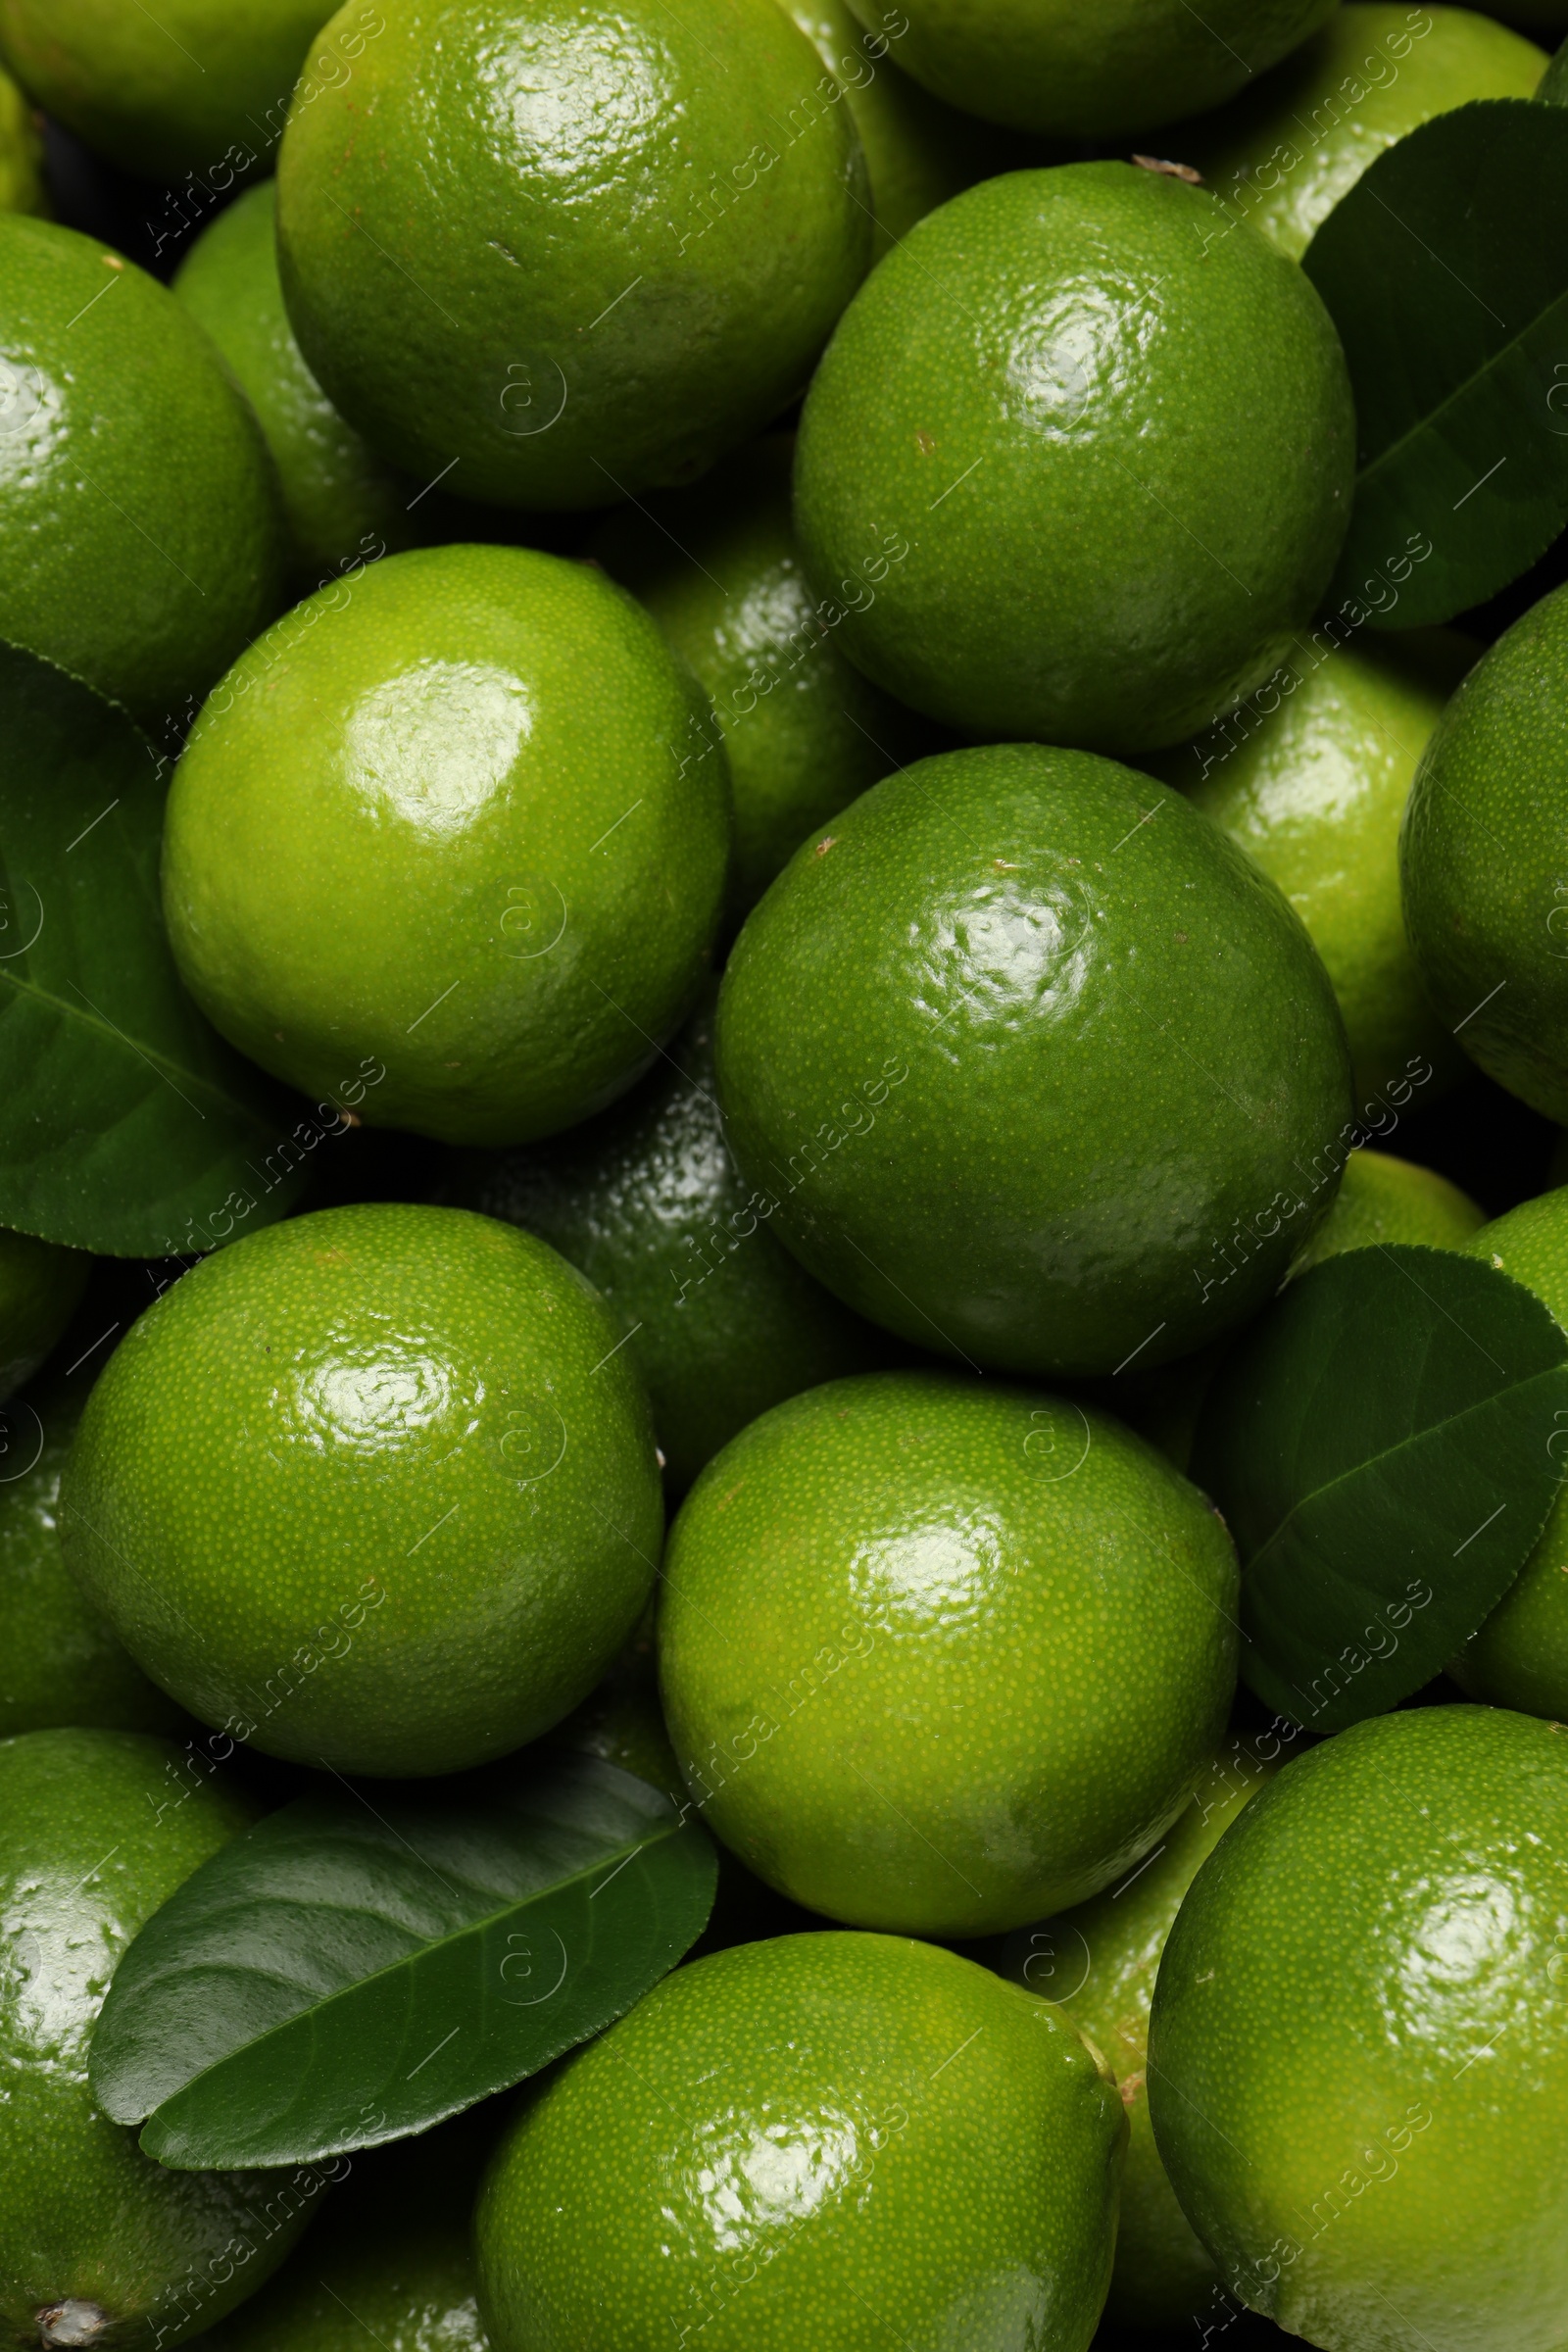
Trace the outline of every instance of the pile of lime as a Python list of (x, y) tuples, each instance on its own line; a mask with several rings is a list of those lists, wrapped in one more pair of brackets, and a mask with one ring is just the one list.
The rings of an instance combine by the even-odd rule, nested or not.
[(1303, 2339), (1330, 2352), (1564, 2352), (1568, 2328), (1568, 0), (1423, 7), (1328, 0), (0, 0), (0, 2352), (1059, 2352)]

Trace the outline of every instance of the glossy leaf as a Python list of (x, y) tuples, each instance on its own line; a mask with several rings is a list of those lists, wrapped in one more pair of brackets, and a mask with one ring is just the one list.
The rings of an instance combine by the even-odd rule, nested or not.
[(218, 1240), (271, 1220), (294, 1204), (310, 1163), (294, 1134), (301, 1111), (219, 1038), (181, 987), (164, 933), (157, 883), (165, 782), (154, 748), (125, 715), (57, 668), (0, 643), (0, 1091), (7, 1108), (0, 1136), (0, 1224), (99, 1253), (155, 1256), (210, 1248)]
[(1329, 599), (1349, 620), (1398, 628), (1443, 621), (1491, 596), (1525, 570), (1568, 522), (1568, 112), (1518, 98), (1476, 101), (1428, 122), (1379, 157), (1320, 227), (1302, 262), (1337, 323), (1349, 366), (1358, 420), (1358, 473), (1350, 531)]
[(520, 2080), (614, 2020), (670, 1969), (701, 1933), (711, 1906), (717, 1864), (709, 1838), (658, 1790), (597, 1758), (571, 1757), (424, 1787), (383, 1785), (300, 1799), (270, 1816), (204, 1865), (148, 1923), (120, 1963), (93, 2036), (90, 2077), (97, 2101), (119, 2123), (145, 2123), (140, 2145), (162, 2163), (182, 2168), (278, 2167), (411, 2134)]
[(1489, 1614), (1531, 1554), (1568, 1461), (1568, 1341), (1541, 1301), (1484, 1260), (1410, 1245), (1342, 1253), (1294, 1281), (1245, 1337), (1212, 1388), (1200, 1425), (1191, 1473), (1224, 1512), (1242, 1556), (1242, 1679), (1277, 1712), (1318, 1732), (1331, 1732), (1395, 1705), (1426, 1684)]

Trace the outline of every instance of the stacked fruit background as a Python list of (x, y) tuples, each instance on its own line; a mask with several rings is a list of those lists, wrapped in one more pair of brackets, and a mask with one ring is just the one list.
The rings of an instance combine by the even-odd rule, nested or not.
[(1568, 0), (1462, 8), (1344, 0), (0, 0), (0, 2352), (1080, 2352), (1305, 2340), (1330, 2352), (1561, 2352), (1568, 2343)]

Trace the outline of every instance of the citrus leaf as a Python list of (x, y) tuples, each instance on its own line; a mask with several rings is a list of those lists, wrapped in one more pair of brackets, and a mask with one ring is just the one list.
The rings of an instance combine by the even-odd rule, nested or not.
[(613, 2021), (670, 1969), (703, 1931), (712, 1902), (717, 1863), (707, 1836), (650, 1785), (593, 1757), (500, 1768), (449, 1784), (311, 1795), (281, 1808), (203, 1865), (148, 1922), (120, 1962), (93, 2035), (89, 2078), (98, 2102), (116, 2122), (143, 2125), (141, 2147), (167, 2166), (199, 2169), (300, 2163), (414, 2133), (517, 2082)]
[(1351, 525), (1329, 600), (1353, 600), (1373, 627), (1442, 622), (1495, 593), (1529, 566), (1568, 521), (1568, 112), (1522, 99), (1477, 100), (1426, 122), (1378, 158), (1320, 227), (1301, 263), (1331, 312), (1347, 352), (1358, 419), (1358, 472)]
[(1246, 1336), (1208, 1393), (1191, 1470), (1225, 1514), (1242, 1558), (1242, 1679), (1282, 1716), (1328, 1733), (1394, 1706), (1426, 1684), (1490, 1613), (1525, 1563), (1544, 1527), (1568, 1451), (1568, 1340), (1536, 1297), (1482, 1259), (1403, 1244), (1345, 1252), (1294, 1281)]
[(212, 1248), (215, 1221), (227, 1233), (270, 1221), (292, 1205), (305, 1179), (305, 1153), (288, 1144), (300, 1110), (220, 1039), (182, 989), (164, 934), (158, 881), (164, 790), (157, 754), (127, 717), (65, 672), (3, 642), (0, 649), (0, 1089), (7, 1110), (0, 1142), (0, 1224), (93, 1252), (151, 1257)]

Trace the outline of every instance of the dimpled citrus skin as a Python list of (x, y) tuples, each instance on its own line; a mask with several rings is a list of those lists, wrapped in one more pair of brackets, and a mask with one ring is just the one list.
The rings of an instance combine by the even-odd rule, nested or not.
[(1330, 2352), (1557, 2352), (1568, 2303), (1568, 2176), (1554, 2158), (1568, 2115), (1568, 1767), (1560, 1730), (1506, 1711), (1440, 1705), (1364, 1721), (1293, 1762), (1249, 1805), (1193, 1883), (1165, 1947), (1150, 2026), (1150, 2092), (1156, 2141), (1183, 2205), (1237, 2297)]
[(676, 651), (690, 663), (713, 703), (728, 760), (736, 819), (729, 909), (738, 923), (805, 837), (914, 753), (925, 729), (847, 662), (834, 637), (845, 609), (838, 597), (818, 599), (804, 576), (790, 512), (791, 443), (781, 435), (739, 454), (695, 490), (613, 517), (593, 542), (593, 558), (646, 605)]
[(795, 1899), (848, 1924), (948, 1937), (1001, 1933), (1096, 1893), (1153, 1846), (1185, 1803), (1190, 1778), (1220, 1732), (1235, 1685), (1237, 1562), (1222, 1521), (1161, 1455), (1116, 1422), (1043, 1394), (944, 1374), (891, 1372), (827, 1384), (763, 1415), (708, 1466), (671, 1530), (658, 1621), (661, 1684), (671, 1741), (707, 1821), (751, 1869)]
[(1292, 1279), (1310, 1267), (1348, 1250), (1385, 1246), (1393, 1242), (1459, 1250), (1486, 1222), (1485, 1212), (1458, 1188), (1433, 1170), (1364, 1147), (1350, 1153), (1333, 1207), (1291, 1267)]
[(650, 0), (379, 0), (387, 30), (367, 48), (353, 79), (291, 117), (278, 167), (279, 255), (288, 309), (306, 358), (334, 402), (382, 454), (424, 480), (457, 462), (446, 487), (468, 497), (545, 509), (606, 506), (650, 486), (687, 481), (768, 421), (799, 390), (871, 258), (869, 184), (852, 115), (809, 42), (774, 0), (694, 0), (674, 13)]
[(1164, 785), (1090, 756), (1020, 745), (944, 754), (876, 785), (801, 851), (751, 916), (731, 956), (718, 1000), (717, 1071), (730, 1147), (745, 1179), (774, 1203), (770, 1228), (849, 1304), (918, 1344), (1006, 1371), (1111, 1374), (1134, 1352), (1145, 1370), (1232, 1328), (1264, 1302), (1334, 1196), (1349, 1115), (1349, 1067), (1339, 1014), (1320, 959), (1280, 893), (1224, 834)]
[[(1559, 1491), (1540, 1539), (1523, 1571), (1479, 1631), (1449, 1664), (1448, 1673), (1473, 1698), (1547, 1718), (1568, 1720), (1568, 1495)], [(1467, 1253), (1487, 1260), (1541, 1298), (1561, 1326), (1568, 1331), (1568, 1190), (1554, 1189), (1486, 1224), (1464, 1245)], [(1564, 1444), (1555, 1433), (1549, 1444), (1555, 1457), (1563, 1455)]]
[(895, 13), (881, 0), (851, 0), (865, 25), (877, 29), (895, 15), (909, 20), (899, 49), (901, 67), (949, 102), (999, 122), (1072, 138), (1112, 137), (1164, 124), (1217, 103), (1298, 44), (1325, 19), (1336, 0), (1215, 0), (1200, 14), (1180, 0), (1107, 0), (1088, 11), (1076, 0), (904, 0)]
[(272, 2271), (313, 2212), (316, 2174), (171, 2172), (140, 2153), (135, 2131), (113, 2124), (95, 2107), (86, 2079), (89, 2035), (119, 1958), (151, 1914), (253, 1817), (247, 1807), (213, 1779), (191, 1781), (172, 1742), (115, 1731), (44, 1730), (0, 1742), (0, 1928), (9, 1963), (0, 1985), (0, 2061), (5, 2077), (5, 2131), (0, 2136), (0, 2329), (9, 2348), (38, 2347), (42, 2313), (72, 2298), (98, 2307), (104, 2323), (73, 2339), (122, 2352), (152, 2352), (205, 2329)]
[(592, 1281), (628, 1333), (627, 1348), (648, 1386), (669, 1494), (681, 1495), (707, 1461), (757, 1415), (804, 1388), (888, 1360), (895, 1345), (827, 1293), (771, 1235), (728, 1154), (712, 1076), (712, 1004), (693, 1017), (638, 1092), (603, 1117), (546, 1148), (476, 1157), (454, 1172), (445, 1197), (539, 1234)]
[(547, 1730), (584, 1696), (631, 1630), (648, 1596), (661, 1545), (662, 1512), (648, 1404), (610, 1313), (578, 1273), (536, 1239), (460, 1209), (382, 1204), (321, 1211), (252, 1235), (205, 1261), (161, 1298), (122, 1340), (85, 1408), (61, 1496), (66, 1555), (144, 1668), (202, 1719), (271, 1753), (343, 1771), (386, 1775), (446, 1773), (507, 1752)]
[(674, 1973), (605, 2035), (530, 2087), (490, 2164), (476, 2217), (482, 2312), (499, 2352), (662, 2352), (688, 2332), (715, 2352), (882, 2352), (891, 2343), (962, 2347), (964, 2352), (1085, 2352), (1104, 2294), (1125, 2132), (1117, 2094), (1059, 2012), (950, 1952), (880, 1936), (813, 1934), (740, 1946)]
[(35, 1371), (67, 1325), (82, 1296), (92, 1261), (87, 1254), (0, 1227), (0, 1402)]
[(1188, 1803), (1151, 1858), (1133, 1876), (1092, 1901), (1009, 1938), (999, 1959), (1003, 1974), (1057, 2004), (1114, 2071), (1131, 2126), (1106, 2320), (1132, 2328), (1174, 2331), (1207, 2316), (1223, 2319), (1220, 2276), (1181, 2212), (1153, 2142), (1147, 2091), (1148, 2021), (1160, 1956), (1187, 1887), (1243, 1806), (1265, 1783), (1273, 1766), (1235, 1739), (1211, 1756), (1196, 1777)]
[(315, 1095), (335, 1101), (358, 1070), (368, 1077), (359, 1115), (455, 1143), (511, 1144), (550, 1133), (603, 1107), (643, 1070), (698, 994), (721, 907), (731, 834), (727, 778), (701, 692), (633, 599), (589, 567), (527, 550), (464, 545), (407, 552), (321, 590), (257, 641), (210, 698), (172, 780), (164, 846), (163, 906), (185, 984), (224, 1035), (265, 1067)]
[(798, 437), (796, 515), (808, 574), (825, 595), (851, 576), (879, 582), (875, 599), (849, 612), (839, 634), (850, 657), (899, 698), (969, 735), (1033, 738), (1106, 751), (1151, 749), (1189, 737), (1271, 674), (1325, 588), (1349, 517), (1354, 427), (1345, 359), (1333, 324), (1309, 281), (1261, 239), (1235, 226), (1207, 192), (1120, 162), (1006, 173), (971, 189), (917, 225), (850, 306), (811, 384)]
[(1245, 220), (1290, 257), (1299, 261), (1316, 229), (1378, 155), (1425, 122), (1475, 99), (1535, 96), (1548, 60), (1537, 45), (1468, 8), (1386, 6), (1351, 0), (1289, 60), (1209, 120), (1182, 128), (1173, 144), (1239, 220)]
[(1568, 812), (1568, 735), (1561, 716), (1568, 686), (1568, 589), (1559, 588), (1535, 605), (1494, 643), (1456, 691), (1422, 759), (1408, 801), (1398, 847), (1406, 932), (1433, 998), (1472, 1060), (1502, 1086), (1559, 1124), (1568, 1123), (1568, 884), (1561, 879), (1554, 849)]
[(1446, 663), (1395, 649), (1341, 650), (1309, 668), (1299, 657), (1250, 705), (1181, 751), (1160, 756), (1152, 767), (1229, 833), (1284, 891), (1308, 930), (1334, 984), (1352, 1053), (1357, 1107), (1368, 1106), (1391, 1079), (1446, 1082), (1466, 1070), (1465, 1058), (1434, 1009), (1407, 945), (1400, 904), (1397, 849), (1399, 826), (1417, 762), (1464, 667), (1462, 655)]
[(155, 280), (95, 241), (61, 226), (13, 214), (0, 216), (0, 353), (11, 388), (0, 457), (0, 544), (7, 552), (0, 594), (0, 634), (79, 676), (149, 727), (188, 710), (281, 602), (284, 533), (275, 476), (256, 418), (203, 331)]
[(270, 178), (237, 198), (198, 237), (172, 282), (172, 291), (218, 345), (256, 410), (275, 464), (292, 539), (295, 573), (313, 588), (323, 573), (346, 562), (397, 551), (417, 537), (408, 502), (416, 486), (401, 483), (332, 407), (302, 357), (284, 307), (275, 255), (275, 182)]
[[(47, 0), (0, 0), (0, 52), (35, 103), (97, 150), (132, 172), (170, 182), (188, 172), (216, 177), (234, 150), (251, 156), (275, 141), (315, 34), (332, 12), (326, 0), (162, 0), (156, 16), (121, 0), (72, 0), (68, 9)], [(369, 24), (378, 11), (354, 0), (343, 19)]]

